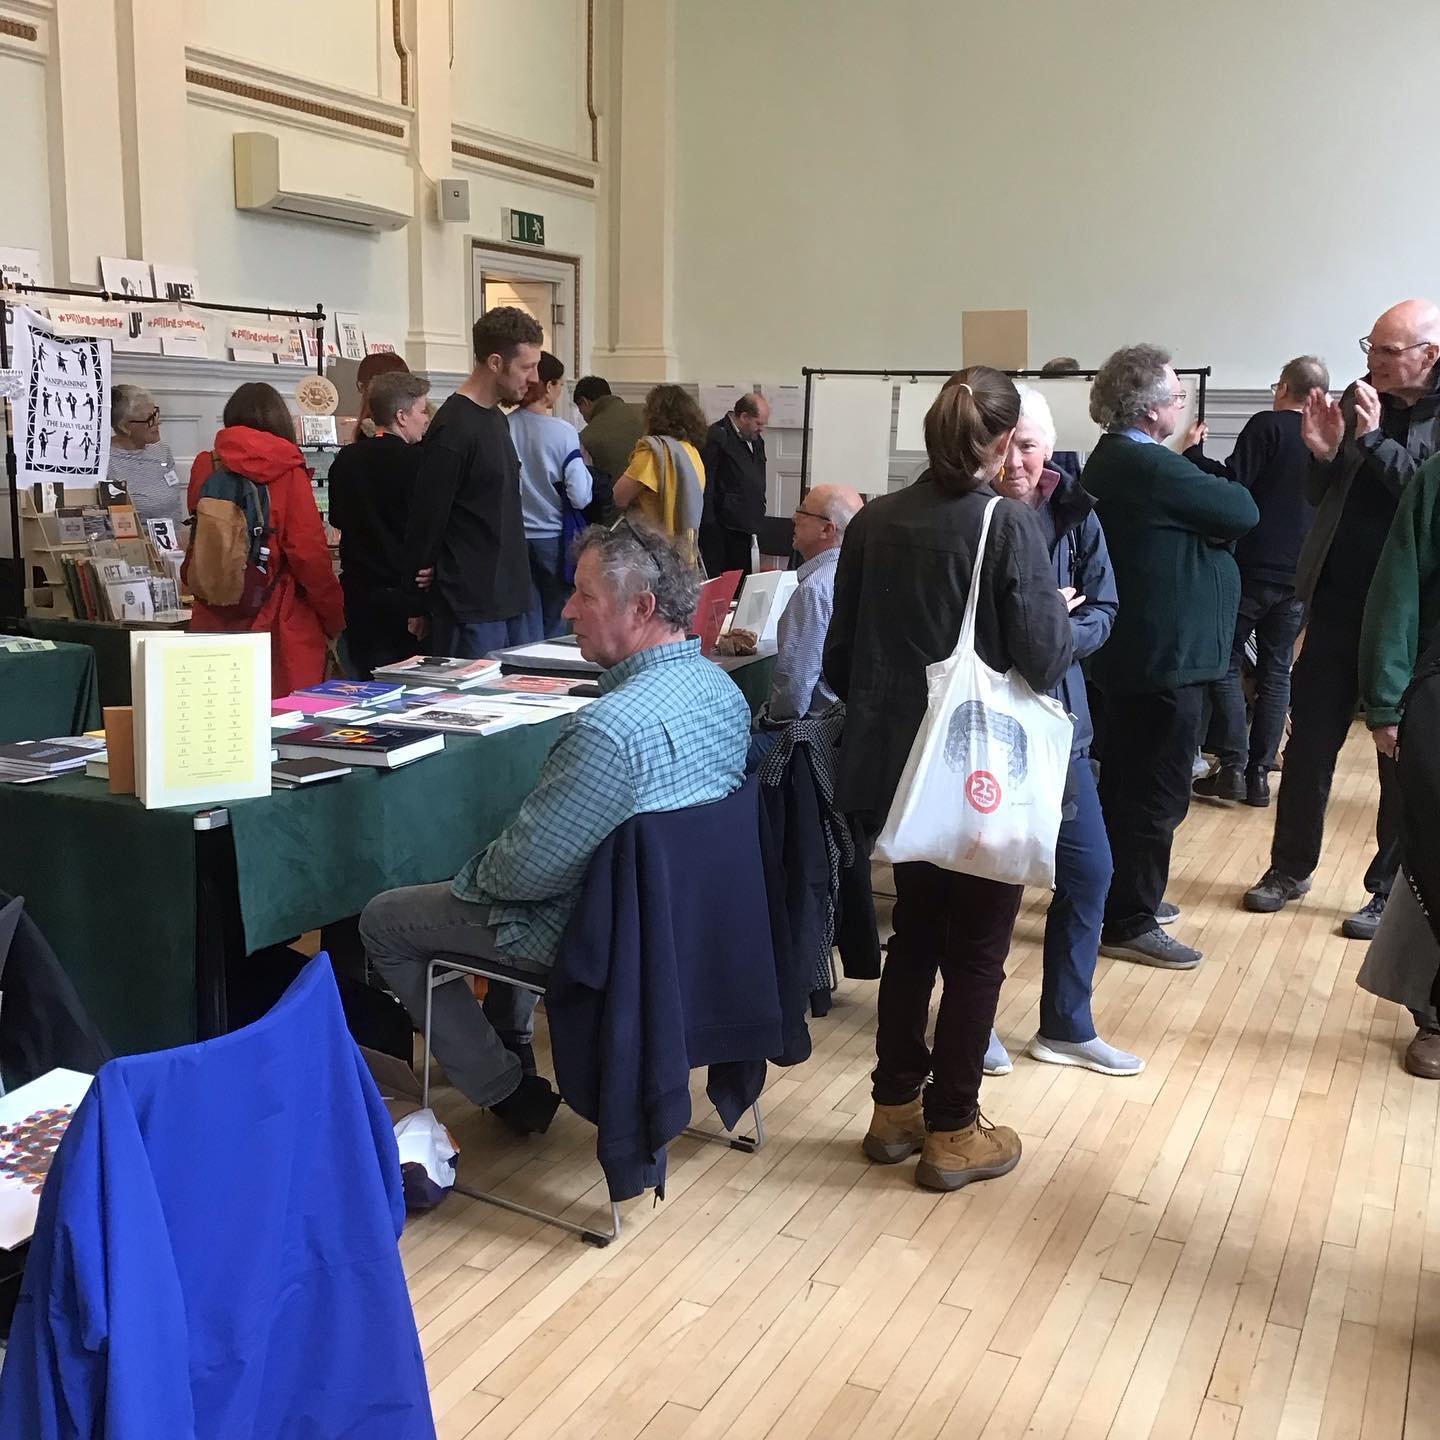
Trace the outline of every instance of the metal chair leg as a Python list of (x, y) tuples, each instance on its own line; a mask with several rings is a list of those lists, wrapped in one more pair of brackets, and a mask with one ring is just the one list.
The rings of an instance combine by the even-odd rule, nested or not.
[(693, 1126), (687, 1127), (682, 1133), (687, 1136), (709, 1142), (724, 1144), (733, 1149), (746, 1153), (757, 1153), (766, 1141), (759, 1099), (751, 1109), (755, 1132), (753, 1136), (737, 1135), (721, 1131), (713, 1131)]
[(578, 1224), (491, 1193), (471, 1189), (457, 1183), (453, 1188), (453, 1192), (562, 1229), (599, 1248), (605, 1247), (620, 1236), (621, 1220), (618, 1202), (611, 1202), (611, 1227), (608, 1233)]

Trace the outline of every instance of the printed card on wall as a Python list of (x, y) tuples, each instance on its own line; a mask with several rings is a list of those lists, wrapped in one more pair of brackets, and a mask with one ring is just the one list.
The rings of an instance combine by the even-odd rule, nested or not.
[(369, 355), (397, 353), (397, 347), (393, 341), (372, 335), (366, 335), (366, 350)]
[(231, 326), (227, 331), (227, 342), (235, 360), (273, 364), (277, 355), (285, 353), (289, 349), (290, 339), (288, 326), (278, 322), (252, 322)]
[(153, 297), (154, 293), (151, 278), (151, 267), (147, 262), (111, 257), (100, 257), (100, 265), (103, 286), (117, 297)]
[(365, 337), (358, 312), (335, 311), (336, 332), (340, 353), (345, 359), (358, 360), (364, 359), (366, 354)]
[(148, 308), (144, 317), (144, 335), (159, 340), (164, 354), (205, 357), (209, 355), (209, 326), (203, 314), (177, 305), (174, 309), (157, 307)]
[(15, 407), (18, 478), (22, 486), (54, 480), (93, 485), (107, 473), (110, 443), (110, 390), (112, 382), (112, 348), (109, 341), (93, 334), (70, 333), (26, 307), (16, 307), (14, 364), (26, 380)]
[(150, 267), (153, 279), (153, 294), (157, 297), (179, 302), (199, 299), (198, 286), (198, 273), (195, 268), (156, 263)]
[[(39, 252), (32, 249), (12, 247), (0, 247), (0, 290), (17, 284), (32, 285), (42, 285), (46, 283)], [(11, 304), (0, 301), (0, 315), (6, 330), (6, 338), (13, 346), (13, 316)]]

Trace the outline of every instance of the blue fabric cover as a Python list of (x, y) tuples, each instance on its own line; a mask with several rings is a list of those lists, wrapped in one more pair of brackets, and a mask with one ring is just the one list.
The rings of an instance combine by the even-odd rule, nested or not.
[(391, 1121), (345, 1023), (328, 956), (319, 955), (263, 1020), (223, 1038), (173, 1050), (117, 1059), (103, 1067), (68, 1129), (41, 1198), (39, 1219), (0, 1383), (0, 1435), (35, 1440), (102, 1436), (107, 1440), (433, 1440), (434, 1430), (418, 1339), (396, 1243), (405, 1221), (400, 1171)]

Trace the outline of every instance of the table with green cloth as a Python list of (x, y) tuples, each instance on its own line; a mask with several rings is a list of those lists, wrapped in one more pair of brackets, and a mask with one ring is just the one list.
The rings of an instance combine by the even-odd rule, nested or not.
[(83, 644), (56, 644), (55, 649), (39, 651), (0, 651), (0, 743), (77, 735), (99, 726), (101, 717), (95, 652)]
[[(481, 737), (447, 736), (445, 750), (391, 772), (361, 767), (338, 781), (214, 807), (146, 810), (134, 796), (113, 796), (103, 781), (71, 776), (30, 786), (0, 786), (0, 889), (20, 895), (73, 979), (90, 1014), (117, 1052), (127, 1053), (181, 1044), (225, 1030), (225, 970), (256, 952), (357, 914), (375, 894), (392, 887), (445, 880), (500, 833), (534, 785), (544, 756), (565, 721), (561, 718)], [(767, 694), (774, 661), (766, 658), (729, 670), (754, 710)]]
[(89, 646), (94, 651), (98, 675), (100, 705), (105, 706), (123, 706), (131, 704), (130, 637), (132, 630), (141, 629), (147, 632), (166, 633), (183, 629), (183, 624), (169, 625), (158, 624), (135, 626), (117, 622), (48, 618), (31, 615), (24, 622), (25, 632), (38, 638)]

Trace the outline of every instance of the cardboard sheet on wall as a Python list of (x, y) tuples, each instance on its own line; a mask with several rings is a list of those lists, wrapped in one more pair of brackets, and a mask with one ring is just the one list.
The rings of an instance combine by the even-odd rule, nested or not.
[(1028, 365), (1028, 310), (967, 310), (962, 313), (962, 341), (964, 365), (984, 364), (1000, 369), (1025, 369)]

